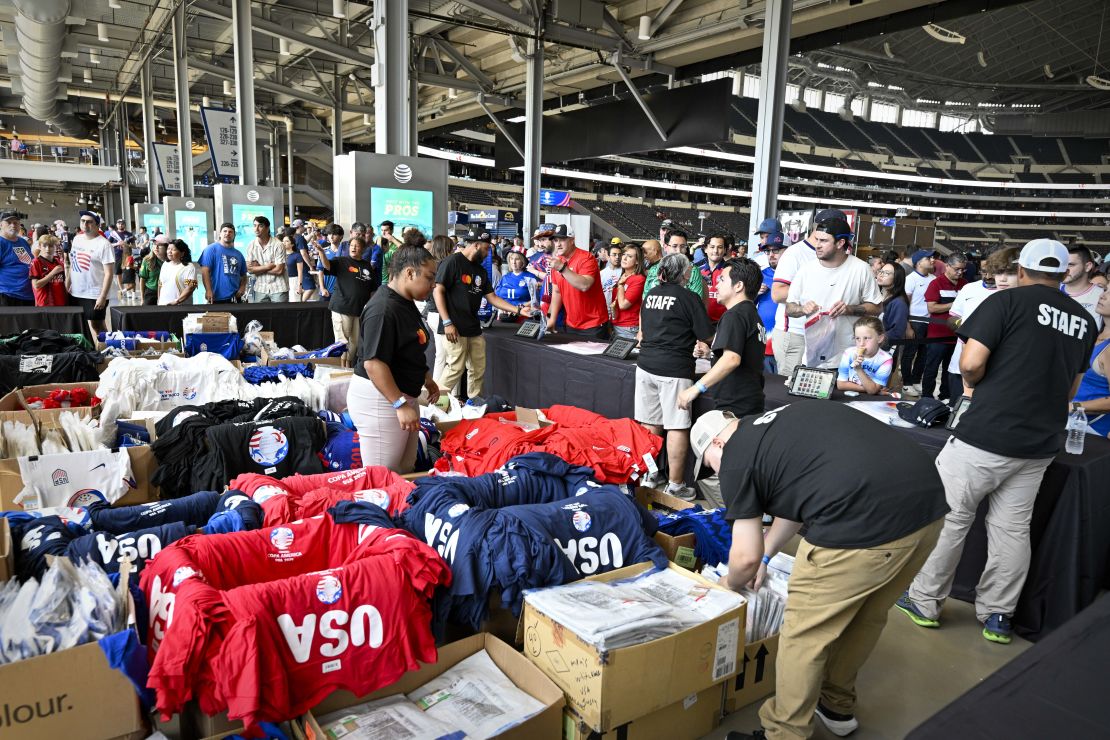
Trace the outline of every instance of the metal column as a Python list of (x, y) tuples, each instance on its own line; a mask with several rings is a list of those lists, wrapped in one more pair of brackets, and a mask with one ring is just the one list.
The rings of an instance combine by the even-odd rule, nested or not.
[(408, 155), (414, 157), (418, 156), (418, 124), (419, 102), (419, 84), (415, 77), (411, 77), (409, 85), (409, 148)]
[(137, 229), (137, 225), (132, 225), (132, 212), (130, 200), (128, 156), (126, 146), (128, 135), (128, 125), (127, 104), (121, 102), (119, 112), (115, 119), (120, 175), (120, 196), (122, 211), (122, 216), (127, 224)]
[(144, 157), (147, 185), (147, 202), (151, 204), (158, 203), (159, 188), (156, 169), (156, 156), (154, 147), (155, 139), (155, 129), (153, 103), (153, 90), (151, 82), (151, 66), (149, 59), (143, 64), (140, 75), (141, 94), (143, 101), (142, 110)]
[(186, 20), (185, 16), (186, 2), (180, 2), (177, 7), (172, 24), (177, 125), (178, 133), (178, 150), (181, 169), (181, 197), (194, 197), (194, 183), (192, 161), (192, 140), (188, 69), (186, 54)]
[(544, 47), (541, 39), (529, 39), (527, 47), (528, 54), (526, 78), (526, 113), (524, 155), (524, 205), (523, 220), (524, 232), (521, 236), (527, 240), (540, 224), (540, 174), (542, 163), (543, 97), (544, 73)]
[(240, 184), (250, 186), (258, 184), (257, 150), (256, 130), (254, 117), (255, 105), (253, 71), (252, 23), (250, 0), (232, 0), (232, 18), (234, 41), (235, 85), (239, 150), (240, 176)]
[(375, 49), (376, 61), (372, 71), (375, 93), (375, 151), (380, 154), (407, 156), (410, 151), (409, 96), (409, 49), (408, 0), (382, 0), (374, 3), (372, 24), (375, 36)]
[(272, 187), (280, 187), (279, 182), (279, 169), (278, 136), (276, 127), (271, 124), (271, 130), (269, 136), (268, 154), (269, 158), (269, 168), (270, 172), (268, 185)]
[(294, 156), (293, 139), (294, 125), (291, 117), (285, 118), (286, 134), (287, 183), (288, 193), (287, 197), (288, 209), (288, 214), (291, 224), (295, 217), (294, 188)]
[(787, 79), (792, 7), (792, 0), (767, 0), (765, 7), (765, 19), (753, 183), (749, 233), (754, 232), (762, 219), (777, 215), (777, 200), (782, 142), (783, 112)]
[(335, 78), (334, 90), (335, 102), (331, 123), (332, 144), (333, 156), (341, 156), (343, 153), (343, 137), (342, 122), (343, 106), (346, 96), (346, 89), (345, 80), (338, 75)]

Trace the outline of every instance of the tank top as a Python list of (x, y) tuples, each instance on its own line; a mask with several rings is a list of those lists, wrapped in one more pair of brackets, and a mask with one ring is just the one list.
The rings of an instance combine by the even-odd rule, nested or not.
[[(1110, 338), (1095, 345), (1089, 365), (1083, 376), (1074, 401), (1082, 401), (1110, 397), (1110, 380), (1096, 370), (1094, 364), (1100, 353), (1110, 345)], [(1110, 412), (1103, 412), (1088, 417), (1088, 426), (1104, 437), (1110, 434)]]

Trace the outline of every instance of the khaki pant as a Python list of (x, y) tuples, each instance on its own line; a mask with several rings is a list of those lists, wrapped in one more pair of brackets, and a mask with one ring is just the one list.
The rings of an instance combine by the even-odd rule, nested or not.
[(360, 317), (341, 314), (333, 311), (331, 312), (333, 331), (336, 342), (342, 341), (347, 343), (348, 347), (346, 354), (344, 355), (347, 366), (354, 367), (357, 362), (360, 333)]
[(1052, 460), (1011, 458), (987, 452), (951, 437), (935, 462), (945, 487), (949, 512), (944, 519), (944, 527), (935, 549), (909, 588), (909, 597), (925, 616), (937, 619), (944, 601), (950, 592), (967, 533), (975, 519), (977, 509), (984, 498), (989, 498), (989, 510), (986, 516), (988, 548), (986, 565), (976, 590), (976, 615), (983, 622), (992, 614), (1013, 615), (1028, 573), (1031, 554), (1030, 525), (1035, 499), (1045, 471)]
[(458, 337), (458, 341), (454, 343), (445, 340), (445, 366), (442, 377), (435, 380), (444, 392), (456, 386), (462, 377), (465, 368), (467, 375), (467, 398), (482, 397), (486, 362), (485, 340), (481, 335), (474, 337)]
[(818, 701), (834, 712), (854, 715), (856, 702), (855, 682), (858, 671), (870, 655), (886, 623), (889, 610), (931, 552), (943, 523), (940, 519), (900, 539), (870, 549), (837, 549), (817, 547), (803, 540), (798, 549), (791, 577), (777, 662), (776, 694), (763, 705), (759, 714), (768, 738), (808, 738), (813, 732), (814, 713)]
[(795, 334), (776, 328), (772, 334), (772, 345), (778, 369), (778, 373), (788, 378), (792, 375), (795, 367), (803, 363), (805, 351), (805, 339), (803, 335)]

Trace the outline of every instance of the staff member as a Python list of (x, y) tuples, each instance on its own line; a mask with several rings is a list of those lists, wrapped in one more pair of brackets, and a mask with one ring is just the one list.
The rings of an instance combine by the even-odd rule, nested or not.
[(590, 253), (575, 246), (573, 232), (564, 224), (558, 226), (553, 236), (554, 247), (554, 258), (551, 263), (552, 296), (547, 329), (554, 330), (560, 310), (565, 308), (565, 332), (594, 339), (608, 340), (612, 332), (606, 301), (600, 278), (600, 271), (597, 261)]
[[(795, 556), (780, 639), (775, 694), (759, 712), (766, 738), (807, 738), (813, 734), (814, 712), (835, 735), (843, 736), (857, 729), (855, 678), (877, 643), (891, 606), (928, 557), (942, 526), (945, 512), (944, 489), (931, 457), (909, 437), (891, 432), (889, 426), (843, 405), (804, 399), (760, 415), (739, 419), (717, 409), (701, 416), (691, 431), (696, 470), (703, 462), (718, 472), (726, 519), (732, 523), (732, 543), (723, 584), (734, 590), (762, 584), (768, 562), (804, 525), (807, 529)], [(761, 523), (764, 513), (776, 517), (765, 536)], [(897, 466), (874, 465), (874, 460), (898, 460)], [(743, 738), (763, 736), (733, 733)]]
[(348, 410), (358, 433), (363, 464), (369, 466), (379, 465), (401, 473), (411, 472), (415, 463), (419, 413), (417, 398), (425, 389), (428, 403), (436, 403), (441, 391), (429, 372), (424, 350), (432, 335), (413, 302), (428, 299), (435, 283), (435, 259), (426, 249), (406, 247), (397, 251), (392, 262), (389, 281), (365, 306), (360, 320), (361, 337), (356, 365), (347, 396)]
[(484, 340), (478, 314), (483, 298), (495, 307), (510, 314), (531, 316), (531, 306), (514, 306), (494, 294), (492, 282), (482, 264), (490, 248), (490, 236), (480, 226), (472, 226), (464, 238), (464, 248), (441, 262), (436, 273), (436, 284), (433, 294), (440, 319), (439, 331), (446, 339), (446, 362), (443, 376), (436, 380), (441, 388), (453, 389), (466, 369), (468, 398), (476, 399), (481, 397), (486, 363)]
[[(329, 301), (329, 308), (332, 313), (335, 341), (347, 341), (346, 363), (353, 364), (358, 354), (358, 345), (360, 338), (360, 317), (379, 281), (375, 279), (374, 270), (370, 262), (363, 258), (366, 244), (362, 237), (353, 237), (347, 244), (347, 255), (330, 257), (322, 249), (318, 256), (319, 262), (326, 275), (333, 276), (335, 280)], [(302, 250), (301, 257), (307, 261), (309, 257), (307, 250)]]

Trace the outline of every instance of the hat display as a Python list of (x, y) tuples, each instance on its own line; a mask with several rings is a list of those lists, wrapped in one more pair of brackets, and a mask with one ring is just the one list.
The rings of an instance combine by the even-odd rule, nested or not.
[(695, 459), (693, 476), (696, 481), (702, 464), (704, 454), (715, 437), (731, 423), (738, 418), (732, 413), (718, 410), (713, 410), (701, 415), (690, 430), (690, 444)]
[(766, 218), (761, 221), (757, 230), (753, 233), (758, 234), (778, 232), (782, 232), (783, 229), (780, 221), (775, 218)]
[(1053, 273), (1062, 273), (1067, 271), (1068, 253), (1067, 249), (1062, 243), (1052, 239), (1040, 238), (1028, 242), (1022, 249), (1016, 263), (1027, 269)]
[(574, 237), (574, 232), (565, 224), (559, 224), (553, 235), (554, 238), (567, 238)]
[(920, 260), (930, 257), (935, 257), (937, 253), (933, 250), (922, 249), (915, 252), (911, 255), (911, 262), (915, 267)]
[(472, 225), (468, 230), (466, 234), (463, 238), (463, 241), (468, 243), (479, 242), (490, 242), (491, 238), (487, 230), (477, 225)]

